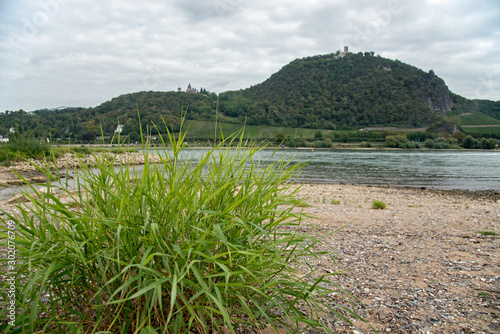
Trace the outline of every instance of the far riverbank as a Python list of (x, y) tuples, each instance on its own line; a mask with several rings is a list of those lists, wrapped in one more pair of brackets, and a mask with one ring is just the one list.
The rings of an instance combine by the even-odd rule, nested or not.
[[(471, 151), (403, 150), (399, 149), (385, 150), (373, 150), (369, 149), (355, 150), (344, 149), (340, 150), (306, 149), (280, 149), (278, 150), (261, 150), (254, 156), (263, 166), (282, 159), (305, 164), (296, 181), (303, 183), (348, 184), (399, 187), (426, 188), (441, 190), (484, 191), (500, 191), (500, 151)], [(46, 176), (27, 162), (13, 164), (10, 168), (0, 168), (0, 185), (17, 185), (21, 182), (13, 171), (18, 172), (31, 183), (42, 183)], [(92, 165), (94, 159), (91, 155), (79, 158), (74, 155), (66, 154), (57, 159), (58, 168), (64, 174), (68, 168), (68, 175), (75, 171), (80, 158), (85, 164)], [(109, 153), (116, 165), (127, 162), (132, 165), (144, 164), (143, 152), (130, 152), (122, 154)], [(207, 150), (200, 148), (185, 148), (181, 154), (181, 158), (192, 160), (194, 165)], [(158, 155), (167, 155), (170, 149), (151, 150), (150, 161), (158, 161)]]

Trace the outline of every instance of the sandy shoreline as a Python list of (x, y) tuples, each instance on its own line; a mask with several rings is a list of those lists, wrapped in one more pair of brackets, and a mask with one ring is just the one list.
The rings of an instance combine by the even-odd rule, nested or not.
[[(497, 194), (485, 196), (480, 192), (440, 191), (405, 188), (393, 188), (346, 185), (317, 185), (303, 184), (298, 194), (314, 207), (300, 209), (319, 218), (306, 224), (326, 233), (347, 224), (345, 228), (330, 236), (324, 238), (323, 250), (337, 254), (335, 263), (325, 257), (324, 261), (316, 263), (317, 274), (346, 269), (351, 271), (336, 278), (340, 284), (363, 302), (367, 308), (357, 307), (357, 311), (380, 332), (409, 333), (500, 333), (500, 236), (483, 235), (479, 232), (495, 232), (500, 234), (500, 200)], [(384, 201), (388, 207), (383, 210), (375, 210), (371, 208), (373, 200)], [(344, 328), (348, 332), (354, 328), (331, 322), (334, 329)], [(370, 332), (366, 325), (358, 322), (358, 329), (364, 333)]]
[[(317, 275), (340, 270), (348, 270), (345, 274), (336, 277), (336, 282), (362, 301), (366, 308), (356, 305), (356, 310), (380, 332), (407, 333), (500, 333), (500, 236), (484, 235), (479, 232), (495, 232), (500, 234), (500, 191), (473, 192), (461, 191), (446, 191), (412, 188), (397, 188), (331, 184), (302, 184), (297, 195), (313, 206), (297, 208), (319, 219), (305, 221), (305, 225), (324, 234), (322, 249), (335, 256), (335, 262), (326, 257), (321, 262), (313, 263)], [(354, 328), (327, 318), (326, 323), (340, 333), (371, 333), (367, 325), (357, 321)], [(384, 201), (388, 206), (383, 210), (375, 210), (371, 208), (373, 200)], [(4, 201), (0, 203), (1, 209), (8, 210), (13, 207)], [(344, 225), (348, 225), (333, 235), (327, 236), (329, 232)]]

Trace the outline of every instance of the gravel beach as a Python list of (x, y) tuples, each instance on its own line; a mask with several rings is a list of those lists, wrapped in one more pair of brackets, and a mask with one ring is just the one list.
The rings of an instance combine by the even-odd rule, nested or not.
[[(0, 166), (0, 187), (5, 186), (11, 186), (22, 185), (28, 183), (45, 183), (48, 177), (35, 166), (36, 165), (46, 169), (46, 165), (39, 161), (32, 159), (28, 161), (20, 161), (14, 162), (10, 167)], [(98, 152), (93, 155), (87, 155), (83, 160), (87, 166), (93, 166), (96, 162), (96, 158), (102, 159), (104, 153), (107, 159), (113, 160), (113, 165), (142, 165), (146, 162), (144, 154), (137, 152), (118, 153), (110, 152), (102, 153)], [(79, 166), (81, 157), (75, 154), (65, 153), (55, 161), (60, 174), (65, 177), (67, 172), (71, 172)], [(148, 156), (149, 162), (159, 162), (159, 157), (152, 154)], [(53, 162), (49, 160), (48, 165), (53, 172), (55, 167)], [(20, 179), (15, 173), (19, 173), (25, 180)]]
[[(318, 218), (305, 223), (311, 227), (325, 233), (322, 249), (335, 254), (335, 262), (326, 257), (313, 265), (317, 275), (340, 270), (348, 270), (345, 274), (335, 277), (336, 282), (360, 300), (365, 306), (356, 305), (355, 310), (379, 332), (404, 333), (500, 333), (500, 236), (491, 234), (500, 234), (500, 192), (439, 191), (408, 188), (389, 188), (348, 185), (303, 184), (298, 195), (313, 206), (299, 209)], [(373, 333), (367, 324), (358, 321), (355, 328), (326, 317), (325, 322), (338, 333)], [(384, 210), (371, 209), (373, 200), (382, 201), (388, 205)], [(331, 230), (347, 225), (332, 235), (326, 236)]]

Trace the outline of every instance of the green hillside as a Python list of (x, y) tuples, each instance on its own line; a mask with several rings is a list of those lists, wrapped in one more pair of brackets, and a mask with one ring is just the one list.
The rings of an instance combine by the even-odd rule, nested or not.
[[(482, 110), (491, 114), (496, 115), (493, 108), (486, 108), (483, 106), (495, 106), (495, 102), (491, 101), (468, 100), (466, 105), (469, 105), (469, 110), (473, 112), (468, 112), (462, 114), (446, 116), (447, 120), (461, 127), (462, 131), (468, 134), (474, 135), (476, 137), (481, 137), (500, 136), (500, 119), (487, 115), (482, 112), (474, 112), (475, 110)], [(492, 102), (490, 104), (484, 102)], [(456, 108), (453, 109), (456, 113)]]
[(187, 119), (208, 120), (215, 119), (215, 109), (217, 97), (214, 93), (209, 96), (201, 94), (195, 94), (180, 92), (154, 92), (150, 91), (122, 95), (93, 108), (69, 108), (58, 110), (38, 110), (32, 113), (28, 113), (22, 110), (9, 112), (0, 116), (0, 134), (7, 134), (10, 128), (16, 128), (22, 133), (29, 136), (59, 138), (72, 138), (85, 141), (90, 141), (101, 135), (101, 128), (105, 136), (113, 135), (118, 124), (124, 125), (123, 134), (131, 135), (132, 140), (139, 140), (139, 127), (138, 108), (141, 116), (141, 122), (144, 132), (148, 131), (154, 134), (158, 133), (152, 124), (156, 124), (163, 133), (164, 129), (163, 120), (174, 129), (178, 129), (182, 110), (184, 110)]
[[(272, 140), (277, 137), (280, 132), (286, 136), (291, 138), (300, 137), (313, 138), (318, 129), (299, 128), (281, 127), (264, 126), (248, 125), (217, 122), (217, 137), (220, 138), (220, 130), (226, 136), (239, 131), (244, 128), (244, 138)], [(186, 123), (187, 129), (187, 138), (209, 139), (214, 137), (215, 131), (215, 122), (211, 121), (189, 121)], [(323, 130), (322, 133), (327, 134), (333, 132), (330, 130)]]
[(500, 120), (500, 101), (480, 100), (470, 100), (460, 96), (453, 94), (453, 98), (456, 103), (455, 104), (450, 114), (457, 115), (467, 113), (482, 113), (486, 115), (494, 118)]
[[(171, 129), (178, 130), (182, 113), (192, 125), (190, 136), (201, 138), (213, 138), (216, 110), (218, 105), (218, 123), (226, 134), (238, 130), (245, 124), (247, 133), (252, 138), (272, 138), (281, 133), (289, 137), (313, 137), (317, 129), (327, 131), (374, 127), (386, 129), (397, 128), (419, 128), (428, 126), (431, 132), (453, 132), (456, 126), (480, 126), (482, 129), (468, 128), (468, 133), (497, 135), (500, 118), (500, 101), (470, 100), (450, 92), (442, 79), (436, 76), (433, 71), (425, 72), (411, 65), (373, 55), (373, 53), (338, 53), (323, 55), (294, 60), (262, 83), (243, 90), (226, 92), (219, 95), (179, 92), (141, 92), (121, 95), (93, 108), (71, 108), (38, 110), (33, 112), (17, 111), (7, 111), (0, 115), (0, 135), (7, 135), (12, 127), (27, 137), (47, 137), (53, 140), (92, 142), (102, 135), (112, 137), (118, 124), (123, 125), (121, 134), (134, 142), (140, 138), (140, 123), (143, 131), (156, 135), (155, 123), (164, 133), (164, 121)], [(138, 108), (142, 117), (139, 124)]]
[(340, 125), (359, 126), (388, 124), (418, 126), (432, 123), (440, 115), (446, 114), (454, 106), (453, 97), (444, 82), (431, 71), (427, 73), (413, 66), (365, 53), (348, 54), (343, 57), (333, 54), (297, 59), (284, 67), (264, 82), (244, 90), (228, 92), (221, 94), (220, 110), (227, 115), (242, 118), (246, 117), (249, 124), (262, 124), (280, 126), (322, 128), (334, 129)]
[(467, 134), (473, 135), (475, 137), (487, 137), (485, 138), (494, 137), (499, 138), (500, 136), (500, 126), (471, 126), (467, 127), (464, 127), (463, 131)]
[(168, 125), (178, 128), (182, 111), (185, 111), (185, 115), (187, 119), (203, 120), (212, 120), (216, 117), (214, 112), (217, 98), (215, 94), (208, 96), (201, 94), (197, 94), (181, 92), (155, 92), (149, 91), (123, 95), (90, 110), (90, 114), (94, 116), (104, 128), (106, 133), (112, 133), (118, 123), (123, 124), (125, 134), (139, 131), (138, 114), (139, 109), (144, 132), (149, 130), (156, 134), (156, 129), (151, 125), (156, 124), (160, 130), (164, 130), (163, 120)]

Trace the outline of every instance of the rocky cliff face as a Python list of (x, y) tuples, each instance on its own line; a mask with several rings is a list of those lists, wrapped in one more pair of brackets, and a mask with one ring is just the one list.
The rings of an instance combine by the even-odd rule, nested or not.
[(429, 108), (435, 112), (439, 115), (444, 115), (451, 110), (454, 105), (452, 93), (451, 93), (443, 80), (435, 75), (433, 71), (431, 70), (426, 77), (421, 77), (421, 83), (422, 89), (426, 94), (426, 102)]

